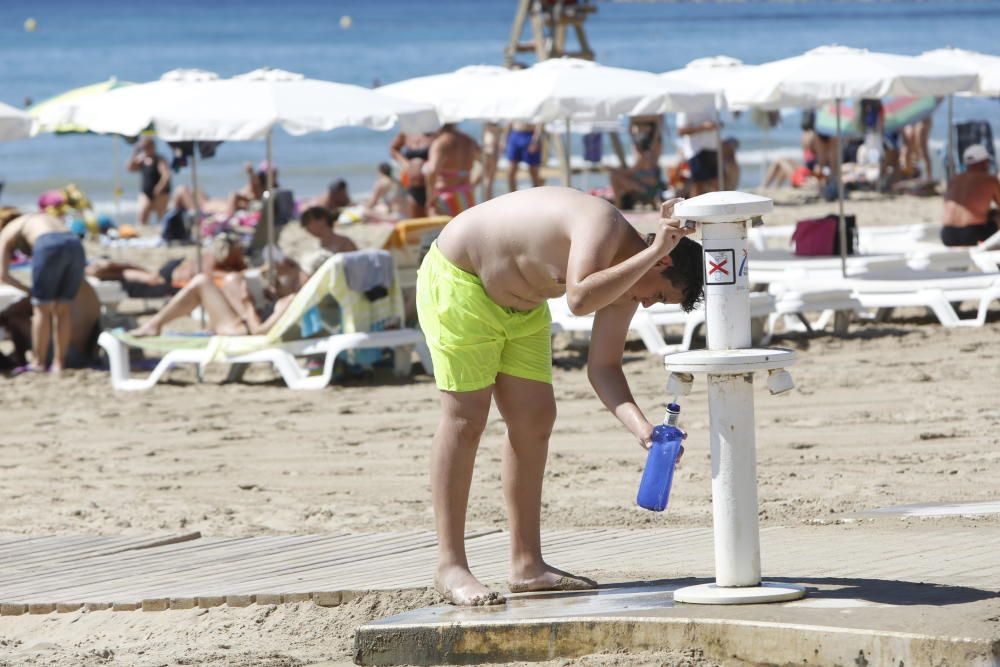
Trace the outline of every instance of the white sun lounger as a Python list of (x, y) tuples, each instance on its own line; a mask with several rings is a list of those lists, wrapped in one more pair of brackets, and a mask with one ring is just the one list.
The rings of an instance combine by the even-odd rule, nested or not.
[[(412, 351), (414, 347), (426, 371), (433, 372), (431, 358), (422, 333), (410, 328), (351, 331), (367, 324), (374, 328), (403, 321), (403, 302), (397, 279), (389, 288), (387, 296), (369, 303), (362, 295), (347, 288), (343, 265), (348, 256), (375, 253), (390, 257), (386, 251), (360, 251), (356, 253), (341, 253), (329, 259), (310, 279), (293, 300), (284, 314), (265, 336), (177, 336), (176, 343), (168, 337), (160, 337), (157, 341), (133, 340), (106, 331), (99, 336), (98, 343), (108, 354), (112, 384), (115, 389), (130, 391), (149, 389), (171, 368), (184, 363), (197, 364), (201, 370), (209, 363), (244, 364), (263, 362), (272, 363), (288, 386), (294, 389), (322, 389), (332, 380), (336, 357), (343, 351), (374, 348), (397, 348), (394, 371), (401, 377), (410, 373)], [(341, 308), (342, 324), (349, 331), (322, 338), (283, 342), (279, 338), (327, 294), (336, 298)], [(130, 378), (129, 345), (169, 348), (147, 378)], [(297, 363), (296, 356), (326, 355), (321, 374), (311, 375)]]
[[(317, 390), (328, 386), (332, 379), (336, 357), (344, 351), (371, 348), (398, 348), (415, 347), (419, 357), (427, 372), (433, 372), (430, 355), (421, 332), (413, 329), (400, 329), (376, 332), (360, 332), (334, 335), (324, 338), (295, 341), (244, 354), (226, 357), (220, 361), (231, 364), (271, 363), (289, 388), (300, 390)], [(174, 350), (165, 354), (146, 378), (130, 378), (129, 345), (108, 332), (101, 332), (97, 343), (106, 351), (109, 361), (112, 385), (116, 390), (134, 391), (151, 389), (170, 369), (182, 364), (195, 364), (202, 368), (212, 361), (208, 348)], [(295, 357), (325, 355), (323, 369), (320, 374), (310, 375), (306, 369), (300, 366)], [(411, 369), (410, 355), (403, 350), (396, 354), (394, 372), (399, 378), (408, 376)]]
[[(749, 272), (749, 279), (752, 284), (769, 284), (773, 282), (792, 282), (796, 275), (834, 279), (842, 277), (842, 266), (840, 257), (804, 257), (796, 256), (788, 251), (768, 250), (766, 251), (752, 251), (750, 255)], [(847, 258), (847, 268), (849, 276), (892, 270), (902, 270), (907, 268), (907, 261), (904, 254), (888, 254), (886, 255), (855, 255)]]
[[(817, 277), (808, 278), (812, 287), (828, 289), (850, 289), (853, 295), (865, 308), (880, 309), (891, 309), (899, 307), (923, 307), (931, 310), (945, 327), (970, 326), (983, 326), (991, 303), (1000, 299), (1000, 274), (952, 273), (904, 271), (900, 272), (870, 274), (866, 276), (832, 279)], [(977, 302), (976, 317), (960, 318), (953, 304), (964, 302)]]
[[(945, 247), (939, 241), (940, 225), (918, 223), (909, 225), (869, 226), (858, 229), (858, 247), (861, 254), (848, 258), (848, 274), (861, 274), (869, 271), (889, 268), (885, 256), (904, 256), (906, 266), (917, 271), (951, 271), (998, 272), (1000, 261), (1000, 233), (977, 247)], [(750, 228), (748, 239), (753, 250), (752, 259), (757, 259), (758, 283), (770, 282), (769, 278), (780, 267), (771, 260), (810, 263), (816, 268), (839, 269), (839, 258), (813, 258), (796, 256), (790, 252), (791, 238), (795, 226), (784, 226)]]
[[(690, 349), (691, 343), (696, 332), (705, 322), (705, 312), (703, 304), (687, 314), (676, 304), (657, 304), (648, 308), (640, 307), (635, 314), (629, 326), (629, 331), (638, 335), (650, 353), (656, 355), (661, 355), (671, 351)], [(590, 334), (594, 319), (594, 315), (578, 316), (571, 314), (565, 297), (549, 300), (553, 333), (565, 332)], [(761, 330), (774, 309), (775, 298), (767, 293), (751, 293), (751, 318), (761, 321)], [(684, 327), (681, 344), (672, 345), (666, 343), (659, 328), (668, 326)], [(766, 332), (761, 331), (759, 335), (764, 336)]]
[[(775, 297), (774, 312), (770, 315), (767, 330), (773, 335), (778, 321), (782, 320), (789, 330), (819, 331), (824, 329), (833, 321), (833, 333), (842, 334), (847, 332), (851, 316), (860, 313), (863, 307), (860, 301), (854, 297), (850, 289), (828, 289), (804, 290), (779, 283), (772, 283), (768, 291)], [(820, 312), (819, 318), (810, 321), (805, 315), (811, 312)]]

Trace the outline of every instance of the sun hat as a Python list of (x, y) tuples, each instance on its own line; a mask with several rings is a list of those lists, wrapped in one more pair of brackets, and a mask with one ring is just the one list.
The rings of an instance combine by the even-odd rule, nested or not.
[(963, 163), (966, 165), (972, 165), (989, 160), (990, 158), (988, 151), (982, 144), (974, 144), (965, 149), (963, 156)]

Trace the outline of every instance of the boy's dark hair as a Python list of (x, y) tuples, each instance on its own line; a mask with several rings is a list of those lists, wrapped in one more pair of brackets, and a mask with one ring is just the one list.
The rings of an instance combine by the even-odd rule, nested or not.
[(392, 167), (388, 162), (383, 162), (378, 165), (378, 172), (386, 176), (391, 177), (392, 175)]
[(300, 222), (303, 226), (307, 225), (313, 220), (319, 219), (332, 228), (334, 224), (333, 214), (327, 208), (320, 206), (314, 206), (305, 210), (300, 216)]
[(328, 189), (331, 192), (335, 192), (347, 189), (348, 185), (345, 179), (337, 179), (329, 184)]
[(683, 297), (680, 306), (684, 312), (690, 312), (703, 299), (704, 271), (703, 249), (701, 245), (684, 236), (670, 254), (673, 263), (662, 271), (662, 275), (669, 280), (677, 289), (681, 290)]

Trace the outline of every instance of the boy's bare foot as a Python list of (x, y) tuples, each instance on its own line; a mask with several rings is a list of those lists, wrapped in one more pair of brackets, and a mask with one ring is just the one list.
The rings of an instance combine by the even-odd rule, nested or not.
[(455, 566), (443, 569), (439, 569), (435, 577), (435, 589), (451, 604), (462, 606), (483, 606), (504, 604), (506, 600), (500, 593), (491, 590), (478, 581), (468, 569)]
[(573, 574), (542, 563), (540, 568), (529, 568), (522, 572), (512, 575), (509, 585), (510, 593), (552, 591), (565, 591), (588, 590), (596, 588), (598, 584), (594, 580)]
[(127, 332), (129, 336), (138, 337), (158, 336), (160, 333), (160, 328), (148, 322), (138, 327)]

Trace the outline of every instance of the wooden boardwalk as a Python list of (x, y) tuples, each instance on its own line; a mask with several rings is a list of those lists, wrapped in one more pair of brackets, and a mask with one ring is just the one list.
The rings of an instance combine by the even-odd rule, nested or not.
[[(272, 536), (245, 538), (201, 538), (197, 533), (163, 535), (145, 538), (77, 536), (0, 538), (0, 615), (70, 611), (82, 608), (150, 611), (226, 604), (240, 606), (310, 600), (333, 607), (361, 592), (430, 586), (436, 553), (436, 540), (430, 532), (396, 532), (392, 533)], [(765, 576), (886, 578), (998, 589), (996, 569), (986, 566), (1000, 540), (1000, 525), (923, 530), (828, 527), (765, 528), (761, 534)], [(602, 571), (658, 573), (661, 578), (710, 577), (713, 569), (712, 532), (707, 528), (635, 530), (606, 529), (545, 532), (544, 539), (546, 558), (559, 566), (586, 572)], [(508, 535), (500, 530), (469, 533), (468, 554), (474, 570), (484, 581), (503, 582), (507, 576)]]

